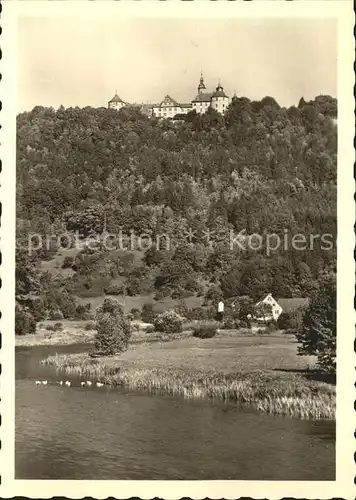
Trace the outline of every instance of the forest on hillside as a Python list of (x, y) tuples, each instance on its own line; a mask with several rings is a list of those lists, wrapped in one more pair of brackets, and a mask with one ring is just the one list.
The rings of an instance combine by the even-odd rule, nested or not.
[[(247, 296), (254, 300), (270, 291), (277, 297), (308, 297), (317, 289), (321, 274), (336, 267), (337, 101), (329, 96), (319, 96), (309, 103), (301, 99), (297, 107), (283, 108), (271, 96), (257, 101), (234, 97), (224, 117), (210, 109), (204, 116), (191, 112), (177, 120), (161, 120), (144, 116), (138, 109), (111, 110), (103, 108), (46, 108), (38, 106), (17, 116), (17, 247), (16, 288), (18, 312), (38, 321), (54, 311), (61, 311), (64, 317), (72, 317), (79, 313), (73, 297), (113, 294), (136, 295), (154, 293), (156, 298), (202, 296), (207, 304), (218, 297)], [(50, 247), (28, 252), (29, 235), (73, 234), (77, 232), (83, 236), (111, 233), (114, 244), (120, 229), (123, 234), (149, 235), (154, 242), (158, 234), (168, 234), (174, 244), (169, 248), (139, 248), (132, 251), (111, 251), (100, 242), (95, 250), (85, 247), (65, 258), (62, 267), (71, 271), (67, 274), (44, 271), (41, 263), (51, 260), (60, 250), (54, 237)], [(305, 235), (307, 243), (303, 249), (283, 246), (267, 252), (266, 241), (270, 233), (289, 238), (297, 234)], [(264, 243), (257, 248), (229, 248), (229, 235), (241, 232), (246, 240), (256, 233)], [(310, 246), (310, 235), (326, 235), (333, 244), (324, 248), (320, 236)]]

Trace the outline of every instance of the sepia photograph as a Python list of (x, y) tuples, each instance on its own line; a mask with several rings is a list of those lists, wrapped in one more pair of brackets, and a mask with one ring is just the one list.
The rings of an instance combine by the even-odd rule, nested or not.
[(338, 349), (352, 350), (354, 320), (340, 330), (340, 301), (345, 322), (353, 299), (340, 293), (340, 251), (352, 248), (343, 240), (348, 219), (339, 219), (349, 197), (340, 193), (340, 169), (352, 177), (352, 162), (340, 161), (340, 119), (340, 22), (336, 16), (311, 14), (303, 16), (198, 16), (168, 14), (156, 5), (158, 15), (123, 14), (123, 5), (105, 16), (83, 16), (79, 9), (51, 16), (50, 10), (18, 12), (16, 26), (17, 74), (14, 125), (16, 136), (16, 193), (12, 194), (16, 213), (13, 331), (14, 367), (14, 480), (53, 481), (221, 481), (313, 483), (336, 484), (340, 446), (344, 439), (337, 425), (336, 402), (340, 391), (347, 389), (340, 365), (351, 367)]

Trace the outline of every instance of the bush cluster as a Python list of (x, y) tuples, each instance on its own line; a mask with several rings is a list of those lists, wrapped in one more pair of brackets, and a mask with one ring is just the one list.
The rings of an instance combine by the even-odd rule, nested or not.
[(214, 322), (205, 322), (207, 323), (202, 322), (197, 325), (193, 327), (193, 336), (197, 338), (205, 339), (214, 337), (217, 333), (218, 329), (218, 325)]
[(173, 310), (168, 310), (158, 315), (154, 320), (154, 324), (155, 330), (159, 332), (172, 333), (178, 333), (182, 331), (183, 320), (181, 316)]

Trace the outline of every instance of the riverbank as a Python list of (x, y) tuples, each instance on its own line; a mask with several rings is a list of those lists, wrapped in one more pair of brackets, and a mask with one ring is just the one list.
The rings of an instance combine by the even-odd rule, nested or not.
[(197, 339), (186, 335), (168, 342), (138, 343), (120, 356), (92, 358), (87, 354), (59, 355), (49, 357), (43, 362), (70, 377), (91, 378), (112, 386), (124, 386), (130, 389), (178, 395), (188, 398), (217, 398), (245, 404), (252, 404), (257, 410), (272, 414), (289, 416), (307, 419), (335, 419), (335, 386), (312, 379), (314, 362), (314, 358), (297, 356), (297, 345), (293, 336), (280, 334), (265, 336), (240, 335), (232, 332), (220, 332), (217, 337), (210, 339)]
[[(15, 336), (15, 347), (21, 347), (48, 346), (56, 346), (79, 344), (93, 344), (96, 331), (94, 327), (89, 329), (87, 325), (93, 323), (88, 321), (82, 321), (62, 320), (61, 322), (63, 329), (58, 331), (48, 330), (48, 326), (53, 327), (57, 321), (44, 321), (41, 327), (38, 328), (35, 334), (31, 334), (20, 336)], [(141, 321), (134, 322), (137, 326), (132, 333), (130, 340), (131, 345), (141, 344), (155, 342), (167, 342), (172, 340), (172, 335), (159, 332), (155, 332), (147, 333), (145, 329), (150, 325)], [(173, 336), (177, 339), (185, 338), (191, 336), (191, 332), (186, 330)]]
[[(52, 345), (63, 345), (80, 344), (93, 343), (94, 339), (95, 330), (87, 327), (88, 321), (77, 321), (62, 320), (58, 321), (43, 321), (37, 328), (36, 333), (24, 335), (23, 336), (17, 335), (15, 337), (15, 347), (26, 347)], [(57, 323), (61, 323), (62, 327), (62, 330), (56, 331), (46, 329), (52, 327)]]

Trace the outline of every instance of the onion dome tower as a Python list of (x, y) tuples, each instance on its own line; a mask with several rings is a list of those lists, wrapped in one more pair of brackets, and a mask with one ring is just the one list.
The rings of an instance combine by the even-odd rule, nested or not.
[(212, 95), (211, 100), (211, 107), (220, 113), (225, 113), (227, 106), (228, 108), (229, 103), (229, 99), (225, 92), (219, 80), (218, 86), (217, 86), (215, 91)]
[(203, 73), (201, 72), (200, 82), (198, 86), (198, 94), (202, 94), (206, 89), (204, 82)]

